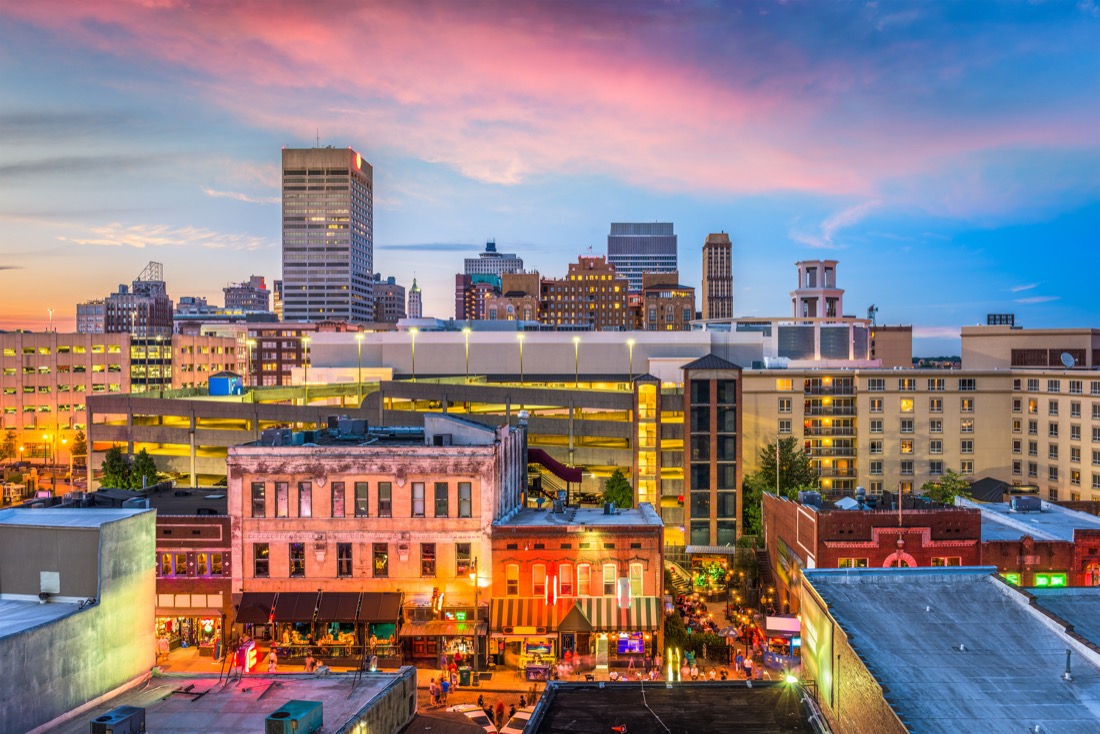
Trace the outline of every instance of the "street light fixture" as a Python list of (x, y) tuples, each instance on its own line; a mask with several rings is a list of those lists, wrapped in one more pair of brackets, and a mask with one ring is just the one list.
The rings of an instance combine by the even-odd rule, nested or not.
[(362, 346), (365, 335), (361, 332), (356, 334), (354, 338), (357, 343), (357, 396), (359, 408), (362, 404)]
[(464, 336), (465, 348), (465, 381), (469, 383), (469, 336), (472, 330), (469, 326), (462, 328), (462, 332)]
[(575, 335), (572, 339), (575, 349), (575, 388), (579, 388), (579, 349), (580, 337)]
[(416, 382), (415, 357), (415, 343), (416, 337), (419, 332), (417, 326), (409, 329), (411, 340), (411, 363), (412, 381)]
[(523, 351), (525, 335), (521, 333), (516, 335), (519, 343), (519, 363), (520, 381), (522, 385), (524, 382)]
[(634, 348), (636, 341), (634, 338), (630, 338), (625, 341), (628, 347), (629, 359), (629, 372), (628, 377), (631, 381), (634, 373), (633, 370), (633, 354)]

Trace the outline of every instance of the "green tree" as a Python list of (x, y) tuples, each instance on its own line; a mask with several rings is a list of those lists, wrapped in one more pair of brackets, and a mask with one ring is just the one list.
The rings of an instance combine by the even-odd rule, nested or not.
[(923, 494), (936, 502), (953, 505), (956, 497), (971, 498), (970, 485), (961, 475), (948, 468), (938, 481), (926, 481), (920, 488)]
[(18, 446), (17, 436), (14, 430), (9, 429), (4, 436), (3, 442), (0, 445), (0, 461), (5, 459), (10, 460), (16, 457)]
[(665, 616), (664, 625), (664, 643), (667, 648), (683, 648), (688, 638), (688, 631), (684, 623), (683, 619), (677, 610), (672, 613)]
[(633, 488), (620, 468), (616, 468), (604, 485), (603, 498), (603, 502), (614, 502), (616, 507), (627, 508), (633, 507), (634, 501), (634, 493)]
[(154, 461), (144, 447), (134, 458), (130, 473), (131, 488), (136, 489), (140, 489), (155, 484), (158, 480), (158, 470)]
[(778, 463), (776, 442), (772, 442), (761, 448), (758, 461), (758, 469), (744, 479), (742, 490), (742, 524), (744, 535), (761, 534), (761, 499), (764, 492), (776, 493), (778, 471), (780, 495), (792, 499), (796, 498), (799, 491), (809, 491), (818, 489), (818, 476), (810, 459), (801, 448), (796, 437), (788, 437), (778, 441)]
[(115, 445), (105, 453), (102, 468), (101, 486), (108, 488), (126, 489), (130, 487), (131, 463), (128, 457), (123, 454), (121, 447)]
[(81, 466), (86, 464), (88, 449), (86, 435), (84, 431), (77, 431), (74, 437), (71, 451), (75, 465)]

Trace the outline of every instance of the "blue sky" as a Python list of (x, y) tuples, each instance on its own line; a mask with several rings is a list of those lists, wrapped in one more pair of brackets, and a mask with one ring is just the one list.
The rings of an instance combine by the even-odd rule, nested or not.
[(1094, 1), (1034, 3), (662, 2), (360, 3), (123, 1), (0, 0), (0, 328), (42, 328), (52, 306), (60, 329), (72, 326), (77, 301), (101, 296), (137, 275), (149, 259), (164, 262), (171, 296), (203, 295), (220, 304), (222, 286), (252, 274), (279, 277), (279, 148), (313, 143), (356, 147), (375, 166), (375, 268), (408, 285), (415, 272), (430, 314), (451, 315), (454, 273), (491, 238), (547, 276), (560, 276), (579, 253), (603, 253), (611, 221), (673, 221), (680, 238), (681, 281), (699, 285), (701, 245), (708, 231), (728, 231), (735, 244), (735, 311), (740, 315), (787, 315), (797, 259), (837, 258), (848, 314), (863, 315), (876, 303), (881, 322), (914, 324), (916, 354), (956, 353), (959, 326), (983, 322), (987, 312), (1013, 312), (1025, 327), (1099, 326), (1088, 278), (1072, 277), (1100, 257), (1100, 9)]

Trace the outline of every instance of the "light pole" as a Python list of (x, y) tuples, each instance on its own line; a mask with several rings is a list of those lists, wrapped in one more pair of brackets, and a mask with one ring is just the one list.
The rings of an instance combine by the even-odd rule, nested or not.
[(365, 336), (362, 332), (355, 334), (355, 340), (357, 344), (357, 397), (359, 408), (362, 404), (362, 344)]
[(474, 585), (474, 598), (475, 602), (474, 613), (474, 636), (475, 642), (473, 658), (473, 684), (477, 685), (479, 676), (478, 675), (479, 639), (479, 634), (478, 629), (480, 620), (479, 609), (479, 592), (478, 563), (477, 556), (473, 558), (472, 569), (469, 575)]
[(579, 388), (579, 350), (580, 336), (573, 336), (572, 340), (575, 350), (575, 388)]
[(465, 381), (469, 383), (469, 336), (471, 331), (471, 327), (464, 327), (462, 330), (464, 336), (465, 348)]
[[(70, 490), (74, 489), (72, 485), (73, 481), (73, 456), (72, 449), (68, 449), (69, 455), (69, 464), (68, 479), (70, 486)], [(61, 442), (63, 447), (67, 447), (67, 438), (62, 438)]]
[(301, 337), (302, 351), (303, 377), (303, 384), (308, 386), (309, 349), (309, 345), (311, 341), (310, 337), (306, 336)]
[(411, 341), (411, 363), (412, 381), (416, 382), (415, 359), (415, 342), (419, 329), (414, 327), (409, 330)]
[(629, 338), (626, 342), (628, 348), (629, 360), (629, 372), (628, 377), (631, 381), (633, 377), (633, 355), (634, 347), (636, 342), (634, 338)]
[(255, 339), (250, 338), (246, 340), (246, 344), (248, 351), (247, 374), (247, 380), (249, 387), (254, 386), (253, 351), (257, 344)]
[(525, 335), (521, 333), (516, 335), (519, 343), (519, 363), (520, 381), (522, 385), (524, 382), (523, 351)]

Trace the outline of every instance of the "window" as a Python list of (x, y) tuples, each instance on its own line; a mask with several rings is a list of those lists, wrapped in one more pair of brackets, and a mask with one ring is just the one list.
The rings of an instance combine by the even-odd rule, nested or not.
[(948, 557), (933, 557), (931, 566), (935, 567), (961, 566), (961, 557), (953, 556)]
[(1048, 415), (1056, 417), (1059, 413), (1059, 404), (1057, 400), (1048, 400)]
[(1081, 474), (1079, 470), (1071, 469), (1070, 472), (1070, 481), (1071, 485), (1076, 486), (1080, 486), (1080, 478)]
[(286, 518), (289, 514), (289, 486), (287, 482), (275, 482), (276, 500), (276, 517)]
[(783, 398), (778, 398), (778, 413), (792, 413), (792, 399), (788, 397)]
[(965, 413), (974, 413), (974, 402), (973, 398), (960, 398), (960, 412)]
[(1032, 392), (1037, 392), (1039, 389), (1039, 378), (1027, 378), (1027, 391)]
[(1092, 476), (1092, 489), (1100, 489), (1100, 474), (1095, 474), (1095, 472)]
[(372, 547), (373, 561), (372, 560), (373, 574), (374, 578), (388, 578), (388, 543), (374, 543)]
[(974, 419), (970, 418), (963, 418), (960, 422), (960, 432), (965, 434), (966, 433), (974, 433)]
[(943, 443), (941, 439), (934, 439), (930, 440), (929, 447), (929, 452), (932, 454), (943, 454), (942, 442)]
[(1058, 481), (1058, 467), (1054, 466), (1050, 466), (1048, 469), (1048, 480), (1054, 482)]
[(261, 518), (266, 516), (266, 506), (265, 502), (266, 492), (266, 486), (264, 482), (254, 482), (251, 484), (252, 500), (252, 517), (257, 518)]
[(1095, 425), (1092, 429), (1092, 443), (1100, 443), (1100, 427), (1095, 427)]
[(868, 380), (867, 391), (885, 391), (885, 378), (870, 378)]
[(436, 576), (436, 543), (421, 543), (421, 573), (422, 577), (432, 577)]
[(1059, 427), (1058, 423), (1051, 422), (1048, 427), (1048, 437), (1055, 438), (1059, 437)]
[(261, 578), (265, 578), (269, 576), (269, 543), (255, 543), (253, 546), (254, 570), (254, 577)]
[(298, 517), (304, 518), (308, 518), (312, 516), (312, 482), (299, 482), (298, 487)]
[(1030, 398), (1028, 401), (1028, 413), (1034, 415), (1038, 413), (1038, 400), (1034, 398)]
[(1058, 444), (1052, 444), (1054, 443), (1048, 445), (1048, 459), (1058, 460)]
[(1031, 478), (1037, 478), (1038, 474), (1037, 463), (1033, 462), (1028, 462), (1028, 476)]
[(784, 434), (790, 434), (792, 430), (792, 421), (789, 419), (780, 419), (778, 422), (778, 432)]
[(1022, 474), (1022, 462), (1019, 460), (1013, 460), (1012, 465), (1012, 474), (1017, 475)]
[(1070, 406), (1070, 418), (1081, 418), (1081, 405), (1080, 401), (1071, 401)]
[(1019, 419), (1012, 419), (1011, 429), (1013, 433), (1022, 433), (1022, 421)]
[(781, 378), (776, 380), (776, 392), (793, 391), (793, 380), (788, 378)]
[(1081, 459), (1081, 449), (1078, 447), (1070, 447), (1070, 463), (1080, 463)]
[(629, 567), (629, 584), (631, 597), (635, 598), (643, 596), (643, 564), (639, 563), (631, 563)]
[(516, 564), (509, 564), (506, 568), (506, 594), (509, 596), (517, 596), (519, 587), (519, 566)]
[(960, 473), (968, 476), (974, 474), (974, 464), (973, 460), (962, 460), (960, 467)]
[(468, 542), (455, 543), (456, 571), (456, 576), (460, 578), (467, 578), (474, 570), (472, 556), (472, 544)]
[(434, 504), (435, 508), (434, 515), (437, 518), (444, 518), (449, 516), (449, 486), (447, 482), (436, 482), (434, 488)]
[(927, 383), (927, 388), (929, 392), (938, 391), (944, 391), (945, 387), (945, 380), (942, 378), (928, 378)]
[(352, 543), (337, 543), (337, 576), (343, 578), (351, 577), (353, 565), (352, 560)]
[(870, 454), (874, 455), (883, 453), (883, 442), (880, 438), (875, 440), (871, 440), (869, 446)]
[(1017, 454), (1022, 453), (1022, 442), (1019, 438), (1012, 441), (1012, 453)]
[(1100, 466), (1100, 451), (1096, 450), (1092, 450), (1092, 462), (1091, 462), (1093, 466)]
[(392, 517), (392, 484), (389, 482), (379, 482), (377, 486), (378, 502), (378, 518), (388, 518)]
[(882, 475), (883, 471), (883, 462), (880, 460), (871, 460), (869, 464), (869, 472), (871, 475), (878, 476)]
[(902, 398), (900, 401), (900, 412), (905, 413), (912, 413), (914, 409), (914, 400), (911, 398)]
[(425, 517), (425, 484), (421, 482), (413, 482), (411, 492), (411, 516), (415, 518), (421, 518)]
[(933, 476), (941, 476), (944, 472), (944, 468), (942, 460), (931, 460), (929, 463), (929, 473)]
[(976, 378), (960, 378), (958, 384), (958, 391), (976, 391)]
[(871, 419), (869, 423), (869, 432), (873, 434), (879, 434), (883, 433), (883, 419)]
[(616, 565), (612, 563), (608, 563), (603, 565), (603, 596), (614, 596), (616, 591), (616, 577), (617, 569)]
[(1100, 403), (1093, 403), (1091, 408), (1092, 416), (1092, 420), (1100, 420)]
[(915, 391), (916, 387), (916, 378), (899, 378), (898, 383), (898, 391)]
[(929, 424), (929, 432), (932, 433), (939, 434), (943, 432), (943, 423), (942, 419), (930, 419)]
[(973, 439), (964, 439), (960, 441), (960, 452), (963, 454), (973, 454)]
[(572, 564), (561, 564), (559, 567), (559, 574), (558, 578), (559, 588), (559, 595), (565, 597), (570, 597), (574, 595), (573, 572), (573, 568)]
[(911, 418), (903, 418), (900, 422), (900, 432), (904, 434), (910, 434), (914, 432), (914, 420)]
[(884, 404), (882, 398), (871, 398), (869, 402), (869, 412), (874, 413), (882, 413)]
[(1083, 394), (1083, 381), (1079, 380), (1069, 380), (1069, 393), (1078, 395)]
[(532, 564), (532, 592), (534, 596), (539, 597), (545, 596), (546, 590), (546, 565), (540, 564)]
[(472, 517), (472, 484), (469, 482), (458, 482), (458, 516), (461, 518), (468, 518)]
[(900, 463), (900, 474), (903, 476), (912, 476), (914, 473), (914, 462), (911, 460), (902, 460)]
[(943, 398), (937, 398), (929, 398), (929, 413), (943, 413)]
[(868, 558), (840, 558), (838, 561), (838, 568), (868, 568)]
[(289, 543), (289, 577), (305, 577), (305, 543)]
[(1033, 436), (1038, 435), (1038, 424), (1036, 420), (1028, 420), (1028, 434)]
[(1012, 412), (1017, 413), (1022, 412), (1022, 403), (1021, 399), (1017, 398), (1013, 398), (1012, 403)]
[(345, 482), (331, 482), (331, 497), (332, 517), (337, 518), (345, 517)]
[(577, 596), (582, 596), (584, 597), (591, 596), (591, 566), (588, 564), (579, 564), (577, 567)]
[(1047, 392), (1054, 393), (1060, 392), (1060, 380), (1056, 379), (1047, 379)]

